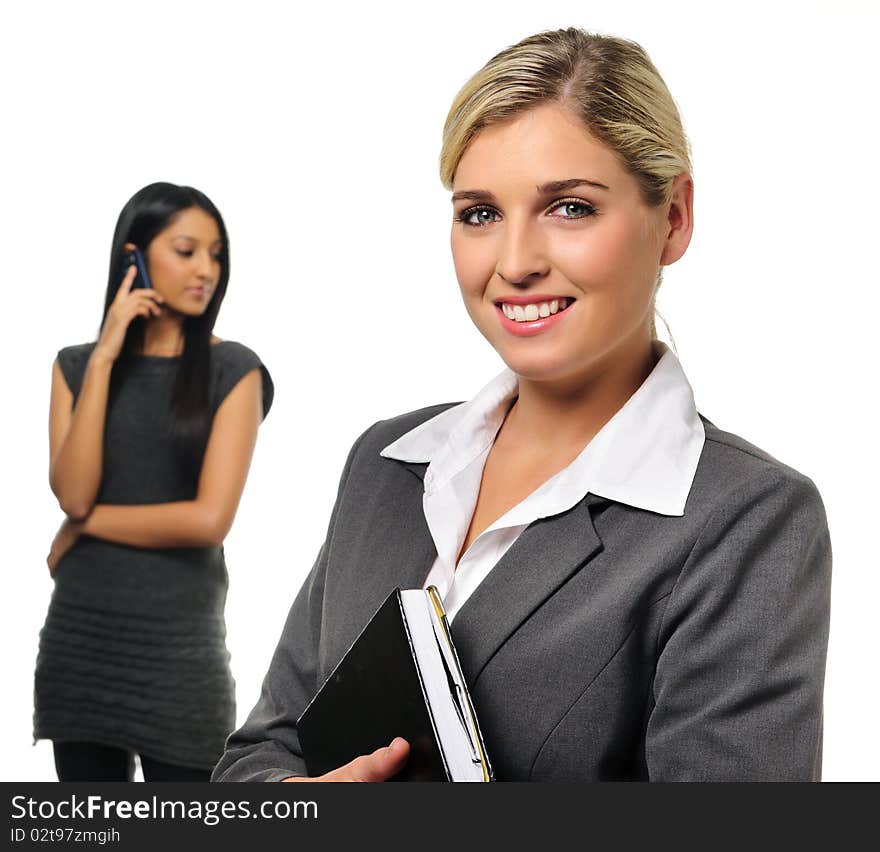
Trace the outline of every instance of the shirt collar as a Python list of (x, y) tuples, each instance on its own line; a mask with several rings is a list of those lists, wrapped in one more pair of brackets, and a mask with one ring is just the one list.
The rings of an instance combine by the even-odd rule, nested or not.
[[(628, 505), (670, 516), (682, 516), (705, 440), (704, 428), (696, 408), (692, 390), (676, 355), (661, 341), (654, 341), (660, 357), (650, 375), (569, 466), (541, 486), (533, 496), (539, 499), (546, 493), (546, 514), (562, 511), (582, 499), (588, 492)], [(506, 368), (467, 402), (451, 407), (416, 427), (381, 450), (381, 456), (408, 462), (430, 463), (425, 478), (426, 491), (441, 487), (490, 446), (519, 387), (516, 373)]]

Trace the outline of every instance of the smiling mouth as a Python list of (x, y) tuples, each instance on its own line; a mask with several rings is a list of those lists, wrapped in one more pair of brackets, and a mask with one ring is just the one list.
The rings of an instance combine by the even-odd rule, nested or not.
[(507, 318), (515, 322), (530, 322), (557, 314), (566, 310), (576, 300), (570, 297), (560, 297), (552, 299), (519, 304), (502, 300), (496, 300), (494, 304), (499, 307)]

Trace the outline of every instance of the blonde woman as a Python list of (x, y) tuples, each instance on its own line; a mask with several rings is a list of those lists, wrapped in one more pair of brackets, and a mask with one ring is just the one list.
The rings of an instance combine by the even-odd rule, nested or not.
[[(440, 177), (453, 196), (452, 251), (461, 293), (472, 322), (498, 352), (506, 368), (469, 402), (428, 407), (376, 423), (362, 434), (348, 456), (324, 546), (293, 606), (258, 701), (246, 723), (231, 736), (213, 777), (222, 780), (295, 780), (306, 776), (295, 721), (374, 611), (394, 587), (439, 586), (497, 777), (501, 780), (817, 780), (821, 772), (822, 699), (829, 616), (831, 550), (823, 503), (811, 479), (701, 416), (679, 359), (655, 334), (654, 305), (662, 270), (685, 254), (693, 230), (693, 186), (688, 146), (675, 102), (644, 50), (632, 42), (568, 29), (534, 35), (494, 56), (458, 93), (445, 124)], [(405, 764), (410, 744), (400, 737), (328, 774), (320, 780), (387, 780)]]

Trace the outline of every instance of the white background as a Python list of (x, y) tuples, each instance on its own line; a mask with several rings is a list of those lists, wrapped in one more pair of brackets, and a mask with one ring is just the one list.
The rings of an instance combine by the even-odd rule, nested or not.
[(572, 25), (633, 39), (645, 46), (679, 104), (694, 150), (696, 233), (685, 258), (666, 270), (659, 300), (703, 414), (814, 478), (826, 503), (834, 551), (833, 610), (827, 674), (824, 778), (830, 780), (878, 779), (876, 609), (878, 596), (876, 371), (878, 318), (877, 3), (582, 2), (400, 4), (168, 2), (5, 4), (0, 23), (2, 98), (0, 242), (4, 459), (0, 508), (4, 540), (2, 779), (54, 780), (51, 743), (31, 741), (32, 681), (37, 639), (52, 588), (44, 560), (61, 515), (48, 487), (47, 417), (51, 364), (59, 347), (96, 338), (112, 233), (119, 210), (133, 192), (156, 179), (194, 185), (210, 195), (226, 217), (232, 248), (232, 277), (216, 332), (256, 349), (275, 377), (276, 403), (262, 427), (252, 470), (226, 552), (231, 579), (226, 619), (241, 722), (253, 704), (290, 604), (321, 545), (346, 451), (363, 429), (378, 419), (430, 404), (469, 398), (503, 366), (468, 319), (459, 296), (448, 246), (451, 206), (436, 174), (442, 124), (457, 89), (495, 52), (536, 31)]

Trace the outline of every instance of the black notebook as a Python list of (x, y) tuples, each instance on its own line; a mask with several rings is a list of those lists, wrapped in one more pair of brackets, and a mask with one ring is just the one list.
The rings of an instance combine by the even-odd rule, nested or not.
[(492, 770), (436, 588), (432, 586), (425, 590), (395, 590), (382, 604), (296, 722), (309, 776), (321, 775), (388, 744), (397, 736), (405, 738), (411, 746), (406, 765), (390, 781), (493, 781)]

